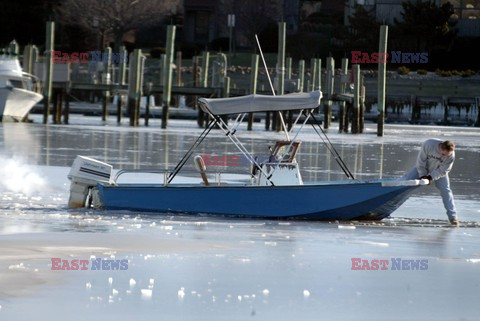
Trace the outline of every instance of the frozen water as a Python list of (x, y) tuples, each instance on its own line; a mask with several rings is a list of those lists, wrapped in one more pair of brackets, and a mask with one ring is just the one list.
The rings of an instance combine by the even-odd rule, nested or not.
[[(0, 159), (4, 165), (0, 172), (0, 320), (48, 320), (53, 319), (88, 320), (159, 320), (239, 320), (255, 317), (267, 320), (350, 320), (354, 319), (383, 320), (473, 320), (478, 318), (478, 307), (480, 247), (480, 129), (470, 128), (411, 126), (386, 126), (385, 137), (377, 138), (371, 125), (363, 135), (338, 134), (332, 129), (329, 136), (355, 176), (361, 178), (397, 177), (413, 166), (421, 141), (431, 137), (453, 139), (457, 145), (457, 160), (450, 176), (461, 221), (461, 228), (450, 228), (440, 198), (434, 186), (421, 189), (389, 218), (380, 222), (311, 222), (244, 220), (167, 214), (149, 215), (125, 211), (110, 212), (66, 209), (69, 184), (66, 176), (76, 154), (90, 156), (111, 164), (116, 168), (172, 168), (201, 131), (192, 122), (171, 121), (169, 130), (159, 130), (158, 121), (152, 120), (150, 128), (118, 126), (111, 119), (104, 127), (97, 119), (72, 116), (72, 125), (0, 124)], [(298, 158), (306, 181), (343, 179), (343, 174), (322, 144), (317, 143), (314, 131), (308, 129), (299, 137), (303, 142)], [(128, 270), (51, 271), (52, 256), (68, 260), (97, 258), (128, 261)], [(352, 257), (367, 260), (428, 260), (428, 270), (352, 270)], [(248, 149), (260, 156), (267, 155), (267, 146), (282, 135), (263, 131), (261, 124), (255, 124), (256, 131), (247, 132), (241, 126), (240, 133)], [(211, 138), (204, 141), (198, 152), (219, 155), (240, 155), (220, 132), (212, 132)], [(239, 166), (209, 167), (207, 171), (233, 172), (227, 179), (245, 178), (250, 166), (242, 161)], [(193, 170), (193, 162), (186, 165), (186, 170)], [(162, 178), (144, 177), (148, 181)]]

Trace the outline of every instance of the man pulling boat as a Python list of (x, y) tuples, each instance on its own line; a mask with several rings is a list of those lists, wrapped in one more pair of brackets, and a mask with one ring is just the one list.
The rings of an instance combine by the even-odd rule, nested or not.
[(429, 139), (424, 142), (420, 151), (417, 157), (416, 166), (404, 175), (403, 179), (407, 180), (416, 179), (427, 179), (431, 182), (433, 181), (436, 187), (440, 192), (447, 215), (451, 224), (455, 226), (459, 226), (453, 194), (450, 187), (449, 174), (450, 170), (452, 169), (455, 158), (455, 146), (453, 142), (449, 141), (444, 141), (437, 139)]

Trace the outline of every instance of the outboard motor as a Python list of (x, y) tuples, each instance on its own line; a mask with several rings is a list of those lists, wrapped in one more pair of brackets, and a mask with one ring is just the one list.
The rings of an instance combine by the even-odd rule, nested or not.
[(77, 156), (67, 177), (71, 180), (70, 190), (70, 194), (68, 206), (71, 208), (80, 208), (85, 206), (89, 190), (97, 185), (97, 183), (110, 183), (111, 174), (113, 169), (111, 165), (96, 160), (88, 157), (81, 156)]

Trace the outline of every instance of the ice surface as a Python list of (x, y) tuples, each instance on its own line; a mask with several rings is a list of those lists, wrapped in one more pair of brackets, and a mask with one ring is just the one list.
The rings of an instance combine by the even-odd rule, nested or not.
[(141, 294), (142, 298), (150, 299), (152, 296), (153, 291), (150, 289), (141, 289)]
[[(389, 218), (380, 222), (310, 222), (247, 220), (167, 214), (148, 215), (126, 211), (67, 210), (69, 181), (65, 178), (76, 154), (94, 157), (120, 168), (172, 168), (201, 131), (192, 122), (171, 121), (169, 130), (159, 130), (158, 121), (153, 120), (149, 128), (117, 126), (112, 118), (104, 127), (97, 119), (72, 116), (72, 125), (47, 126), (36, 124), (0, 124), (0, 158), (5, 166), (0, 171), (0, 297), (0, 320), (83, 320), (87, 314), (90, 320), (114, 319), (119, 320), (240, 320), (254, 317), (264, 320), (474, 320), (478, 318), (480, 215), (480, 129), (468, 128), (387, 125), (383, 139), (374, 135), (374, 125), (367, 125), (366, 135), (337, 134), (334, 127), (328, 135), (357, 178), (398, 177), (413, 165), (422, 140), (432, 137), (453, 139), (457, 144), (457, 159), (451, 174), (451, 181), (461, 221), (461, 228), (450, 228), (438, 192), (434, 187), (422, 188)], [(303, 142), (298, 158), (305, 181), (343, 179), (343, 174), (322, 144), (317, 143), (314, 132), (308, 128), (300, 137)], [(110, 258), (114, 260), (128, 259), (128, 270), (82, 271), (51, 271), (51, 257), (73, 259)], [(428, 260), (428, 270), (352, 270), (352, 258), (387, 260)], [(256, 124), (254, 132), (246, 132), (242, 124), (239, 137), (255, 155), (265, 155), (273, 140), (284, 139), (280, 134), (262, 131), (262, 125)], [(199, 152), (220, 155), (239, 155), (222, 133), (214, 130), (211, 138), (202, 143)], [(222, 171), (222, 179), (246, 179), (250, 167), (243, 161), (239, 167), (208, 167), (207, 172)], [(201, 180), (196, 172), (180, 178)], [(185, 169), (193, 170), (193, 162), (188, 162)]]

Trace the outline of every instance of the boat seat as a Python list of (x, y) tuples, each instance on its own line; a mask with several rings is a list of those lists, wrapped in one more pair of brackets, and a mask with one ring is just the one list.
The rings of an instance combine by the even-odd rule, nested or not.
[(198, 170), (202, 178), (203, 182), (203, 183), (205, 186), (209, 186), (210, 185), (206, 174), (206, 167), (203, 158), (202, 159), (201, 155), (197, 155), (194, 157), (194, 161), (196, 169)]

